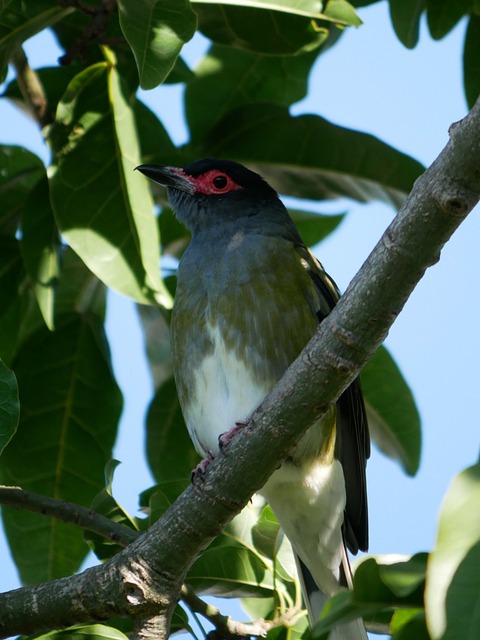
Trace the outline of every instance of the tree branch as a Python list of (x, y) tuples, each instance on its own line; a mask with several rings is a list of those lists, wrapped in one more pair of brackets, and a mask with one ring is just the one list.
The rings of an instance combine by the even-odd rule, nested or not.
[[(437, 261), (442, 247), (478, 201), (480, 194), (480, 101), (468, 116), (451, 128), (451, 139), (434, 164), (416, 183), (409, 198), (335, 308), (319, 328), (316, 334), (242, 431), (210, 465), (204, 480), (189, 487), (154, 526), (111, 561), (80, 574), (42, 585), (22, 589), (0, 595), (0, 635), (26, 634), (84, 621), (105, 619), (113, 614), (130, 616), (139, 620), (160, 615), (168, 623), (187, 571), (197, 557), (233, 516), (241, 510), (255, 491), (262, 487), (281, 459), (286, 456), (305, 429), (320, 417), (357, 375), (387, 334), (390, 327), (426, 268)], [(157, 637), (165, 637), (166, 625)]]
[(63, 501), (26, 491), (19, 487), (5, 486), (0, 486), (0, 504), (8, 505), (15, 508), (24, 509), (56, 518), (64, 522), (75, 524), (83, 529), (94, 532), (106, 539), (125, 547), (138, 538), (138, 532), (124, 525), (114, 522), (110, 519), (92, 510), (70, 502)]
[(22, 47), (18, 46), (14, 50), (11, 58), (11, 62), (15, 69), (17, 82), (27, 108), (30, 113), (42, 129), (48, 123), (47, 112), (48, 101), (42, 84), (37, 74), (29, 65), (28, 60)]

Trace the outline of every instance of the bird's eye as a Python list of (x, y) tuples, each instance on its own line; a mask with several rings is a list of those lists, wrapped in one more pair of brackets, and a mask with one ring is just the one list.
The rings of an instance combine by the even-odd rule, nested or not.
[(227, 178), (223, 175), (218, 175), (213, 179), (213, 183), (216, 188), (219, 189), (224, 189), (227, 185)]

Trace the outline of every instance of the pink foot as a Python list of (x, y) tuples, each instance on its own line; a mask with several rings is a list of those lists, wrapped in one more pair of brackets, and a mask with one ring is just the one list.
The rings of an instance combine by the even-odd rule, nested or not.
[(212, 451), (207, 451), (206, 458), (202, 459), (198, 465), (192, 470), (191, 477), (191, 482), (193, 483), (199, 480), (203, 481), (206, 471), (210, 463), (214, 460), (215, 456)]
[(237, 421), (233, 427), (229, 431), (225, 432), (220, 435), (218, 440), (219, 448), (223, 454), (225, 447), (227, 447), (237, 432), (246, 426), (247, 422)]

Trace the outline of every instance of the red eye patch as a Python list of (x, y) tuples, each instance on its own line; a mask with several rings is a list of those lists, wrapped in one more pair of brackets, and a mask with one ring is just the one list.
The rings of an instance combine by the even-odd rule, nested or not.
[(222, 194), (241, 189), (243, 188), (235, 182), (229, 175), (219, 170), (213, 169), (193, 179), (195, 187), (195, 192), (207, 195)]

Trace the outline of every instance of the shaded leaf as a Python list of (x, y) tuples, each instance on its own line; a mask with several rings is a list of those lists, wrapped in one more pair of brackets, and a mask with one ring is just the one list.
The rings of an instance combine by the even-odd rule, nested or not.
[(19, 286), (24, 276), (23, 265), (18, 242), (15, 238), (8, 236), (0, 236), (0, 317), (7, 312), (9, 308), (15, 301), (18, 295)]
[(419, 35), (420, 19), (426, 4), (426, 0), (390, 0), (389, 4), (391, 20), (396, 34), (399, 40), (408, 48), (414, 48), (418, 41)]
[(106, 287), (85, 265), (81, 260), (69, 247), (65, 247), (62, 253), (61, 262), (61, 274), (56, 292), (55, 303), (55, 316), (64, 313), (76, 312), (81, 314), (97, 316), (103, 321), (105, 317), (106, 303)]
[[(22, 406), (19, 428), (0, 459), (1, 478), (4, 483), (21, 486), (26, 490), (88, 506), (93, 497), (104, 485), (103, 472), (106, 461), (110, 459), (121, 409), (121, 394), (112, 375), (103, 329), (98, 323), (70, 315), (59, 319), (56, 332), (52, 333), (43, 326), (22, 344), (13, 364), (17, 377)], [(24, 583), (31, 584), (70, 574), (77, 570), (88, 550), (83, 541), (82, 532), (77, 527), (30, 512), (5, 508), (2, 515), (11, 550)]]
[(150, 526), (158, 520), (171, 506), (183, 492), (190, 483), (190, 476), (172, 480), (165, 480), (141, 493), (140, 498), (139, 505), (142, 511), (148, 514), (148, 526)]
[(480, 563), (480, 463), (478, 463), (456, 476), (449, 488), (442, 506), (436, 544), (429, 561), (425, 597), (425, 603), (428, 626), (432, 639), (453, 640), (457, 638), (473, 639), (480, 636), (480, 573), (478, 569)]
[(168, 207), (163, 207), (159, 216), (159, 220), (163, 253), (167, 253), (172, 256), (178, 259), (182, 256), (189, 242), (191, 237), (189, 232), (183, 224), (179, 222), (173, 211)]
[(195, 10), (198, 15), (198, 29), (213, 42), (268, 55), (295, 55), (316, 49), (328, 38), (330, 23), (323, 21), (320, 27), (313, 22), (311, 18), (298, 15), (293, 15), (277, 11), (224, 4), (205, 4), (196, 2)]
[(361, 379), (367, 410), (369, 425), (372, 437), (377, 445), (383, 453), (399, 461), (405, 471), (410, 475), (414, 475), (417, 471), (419, 466), (421, 449), (421, 432), (420, 417), (411, 391), (392, 357), (385, 348), (381, 347), (370, 362), (362, 370)]
[(472, 15), (469, 20), (466, 33), (464, 46), (463, 57), (464, 88), (465, 94), (469, 108), (472, 108), (476, 100), (480, 94), (480, 15)]
[[(291, 0), (218, 0), (217, 4), (223, 5), (240, 6), (252, 9), (259, 9), (282, 12), (305, 17), (328, 19), (340, 23), (358, 26), (361, 22), (356, 13), (352, 4), (344, 0), (328, 0), (327, 3), (321, 3), (316, 0), (298, 0), (294, 2)], [(193, 5), (206, 3), (210, 4), (213, 0), (191, 0)], [(323, 4), (323, 11), (319, 11)]]
[[(105, 467), (105, 486), (93, 499), (90, 506), (92, 510), (108, 518), (118, 524), (130, 527), (133, 531), (139, 531), (134, 521), (124, 509), (118, 503), (113, 496), (112, 489), (113, 478), (116, 467), (121, 463), (116, 460), (109, 460)], [(117, 554), (123, 547), (107, 539), (92, 531), (84, 531), (84, 539), (99, 560), (103, 561), (107, 560)]]
[(14, 373), (0, 359), (0, 455), (15, 433), (18, 425), (20, 408), (18, 393), (18, 385)]
[(26, 200), (33, 187), (45, 173), (45, 169), (41, 160), (33, 153), (19, 146), (0, 145), (0, 229), (2, 234), (16, 235), (20, 215)]
[(32, 291), (25, 287), (21, 287), (21, 290), (10, 305), (4, 314), (0, 314), (0, 356), (7, 365), (11, 367), (16, 351), (25, 339), (40, 326), (44, 326), (44, 322), (40, 313), (38, 305)]
[(363, 202), (374, 200), (383, 201), (397, 208), (403, 203), (415, 180), (424, 171), (421, 164), (370, 135), (339, 127), (317, 116), (307, 115), (292, 117), (285, 108), (274, 105), (263, 104), (248, 106), (229, 112), (209, 134), (204, 147), (210, 154), (235, 159), (258, 171), (280, 193), (304, 198), (317, 199), (337, 198), (344, 196)]
[[(145, 305), (138, 305), (137, 309), (138, 311), (144, 334), (148, 362), (153, 380), (155, 389), (157, 390), (172, 377), (172, 360), (169, 325), (166, 318), (163, 313), (159, 308)], [(176, 392), (173, 387), (166, 392), (172, 394), (171, 399), (174, 399)], [(162, 420), (161, 415), (156, 415), (155, 420)], [(151, 409), (156, 413), (156, 409), (152, 408), (156, 401), (153, 401)]]
[(441, 39), (452, 30), (462, 17), (469, 12), (473, 0), (426, 0), (427, 10), (427, 21), (432, 38), (437, 39)]
[(15, 0), (7, 5), (0, 14), (0, 83), (5, 79), (8, 63), (14, 49), (32, 36), (53, 24), (73, 11), (73, 8), (65, 8), (53, 3), (49, 0), (37, 0), (33, 3)]
[(193, 565), (186, 578), (186, 582), (192, 586), (197, 593), (225, 597), (267, 597), (272, 595), (273, 584), (271, 572), (258, 555), (244, 546), (229, 540), (225, 544), (209, 547)]
[(196, 29), (196, 15), (192, 10), (189, 0), (177, 0), (173, 3), (156, 0), (118, 0), (120, 26), (133, 51), (137, 65), (140, 80), (140, 84), (143, 89), (151, 89), (162, 83), (172, 70), (183, 45), (193, 37)]
[(266, 102), (288, 106), (306, 96), (308, 74), (316, 58), (316, 52), (290, 57), (269, 56), (226, 46), (214, 44), (195, 70), (195, 78), (187, 86), (185, 96), (186, 115), (192, 138), (202, 138), (211, 126), (231, 109), (255, 102)]
[(345, 213), (334, 215), (324, 215), (319, 213), (289, 208), (289, 212), (302, 238), (307, 246), (312, 247), (319, 243), (326, 237), (332, 233), (343, 220), (345, 216)]
[(110, 287), (143, 303), (159, 302), (167, 306), (171, 305), (171, 299), (159, 277), (159, 247), (158, 228), (153, 213), (153, 205), (147, 183), (132, 170), (141, 162), (134, 120), (121, 80), (113, 64), (107, 61), (87, 68), (72, 80), (58, 107), (55, 125), (52, 129), (50, 139), (56, 154), (51, 180), (51, 200), (57, 222), (65, 238), (91, 270)]
[(155, 478), (158, 482), (180, 479), (186, 479), (190, 482), (191, 472), (199, 461), (199, 457), (192, 445), (181, 411), (174, 381), (172, 377), (160, 386), (148, 410), (147, 423), (147, 456), (150, 468)]
[(25, 205), (21, 220), (22, 234), (20, 244), (20, 248), (26, 271), (32, 285), (41, 313), (48, 328), (53, 330), (54, 322), (54, 303), (55, 289), (58, 281), (60, 270), (59, 260), (60, 240), (50, 204), (48, 181), (46, 176), (34, 187)]
[(426, 626), (425, 612), (422, 610), (414, 610), (407, 610), (413, 613), (403, 624), (396, 629), (392, 635), (392, 640), (431, 640), (431, 639)]

